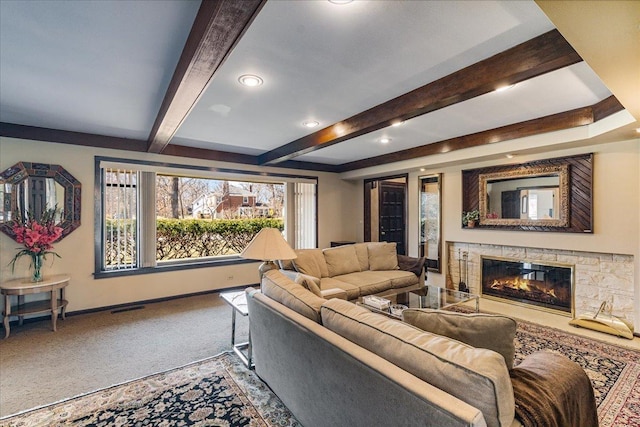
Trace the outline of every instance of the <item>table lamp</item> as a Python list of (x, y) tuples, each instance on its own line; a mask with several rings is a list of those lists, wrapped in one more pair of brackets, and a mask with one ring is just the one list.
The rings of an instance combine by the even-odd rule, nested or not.
[(264, 273), (272, 269), (278, 269), (273, 260), (283, 259), (285, 260), (297, 258), (296, 254), (286, 241), (279, 230), (275, 228), (262, 228), (255, 236), (242, 252), (239, 256), (246, 259), (252, 259), (264, 261), (259, 268), (259, 273), (260, 283), (262, 283), (262, 277)]

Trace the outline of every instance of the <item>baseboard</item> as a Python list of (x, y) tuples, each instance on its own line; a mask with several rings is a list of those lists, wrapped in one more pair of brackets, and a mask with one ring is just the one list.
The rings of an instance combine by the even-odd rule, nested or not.
[[(178, 299), (205, 295), (231, 291), (236, 291), (244, 289), (248, 287), (256, 287), (260, 285), (256, 283), (257, 284), (243, 285), (227, 288), (203, 291), (199, 292), (184, 294), (152, 299), (142, 300), (120, 304), (98, 307), (89, 309), (70, 311), (66, 313), (68, 317), (105, 311), (128, 311), (128, 309), (135, 309), (143, 305), (169, 301)], [(23, 320), (23, 324), (41, 321), (51, 319), (50, 315), (43, 315), (26, 318)], [(17, 319), (10, 321), (10, 327), (17, 326), (19, 322)]]

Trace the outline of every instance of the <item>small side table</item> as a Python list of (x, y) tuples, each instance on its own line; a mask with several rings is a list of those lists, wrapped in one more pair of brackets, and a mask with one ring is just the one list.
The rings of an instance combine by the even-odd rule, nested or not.
[(236, 329), (236, 313), (238, 313), (244, 317), (248, 317), (248, 308), (245, 291), (237, 291), (235, 292), (227, 292), (219, 294), (221, 298), (232, 307), (231, 343), (233, 350), (248, 368), (252, 369), (254, 366), (252, 359), (251, 340), (251, 336), (249, 331), (248, 342), (236, 343), (235, 331)]
[[(45, 277), (41, 282), (32, 282), (28, 279), (18, 279), (5, 282), (0, 285), (0, 292), (4, 297), (3, 323), (5, 330), (5, 339), (9, 337), (10, 331), (10, 316), (19, 316), (19, 325), (23, 324), (23, 315), (46, 312), (50, 312), (52, 317), (52, 330), (56, 331), (57, 319), (59, 310), (63, 321), (66, 317), (66, 307), (68, 302), (65, 298), (65, 288), (69, 284), (70, 276), (62, 274)], [(24, 295), (33, 294), (39, 293), (51, 293), (49, 300), (24, 303)], [(13, 295), (17, 296), (17, 305), (11, 305), (11, 298)]]

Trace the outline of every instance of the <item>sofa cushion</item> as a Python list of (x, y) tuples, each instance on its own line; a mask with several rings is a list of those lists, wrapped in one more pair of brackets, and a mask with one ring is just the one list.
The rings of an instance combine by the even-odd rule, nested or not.
[(359, 272), (342, 275), (334, 277), (333, 278), (340, 281), (348, 283), (357, 287), (360, 289), (360, 296), (378, 293), (388, 290), (392, 288), (392, 284), (390, 279), (371, 271), (362, 271), (364, 272)]
[(296, 273), (294, 280), (294, 282), (300, 284), (304, 288), (310, 291), (315, 295), (322, 298), (322, 294), (320, 288), (316, 282), (312, 277), (301, 273)]
[(358, 260), (360, 264), (360, 271), (364, 271), (369, 270), (368, 247), (369, 243), (357, 243), (353, 245), (355, 249)]
[(503, 357), (494, 351), (472, 347), (449, 338), (422, 331), (410, 325), (371, 312), (346, 301), (334, 299), (324, 303), (321, 309), (322, 321), (327, 328), (378, 355), (427, 382), (451, 394), (477, 408), (482, 412), (489, 427), (510, 426), (514, 419), (514, 397), (508, 370)]
[(327, 267), (324, 256), (321, 249), (296, 249), (297, 258), (293, 260), (294, 267), (298, 272), (319, 278), (329, 276)]
[(373, 271), (361, 272), (361, 274), (374, 276), (380, 278), (388, 279), (391, 283), (391, 288), (398, 289), (410, 286), (419, 283), (420, 279), (416, 275), (412, 273), (407, 271), (397, 270), (389, 270), (385, 271)]
[(267, 296), (306, 317), (321, 324), (320, 307), (326, 300), (315, 295), (290, 279), (278, 270), (270, 270), (263, 275), (262, 282), (262, 293)]
[(484, 348), (495, 351), (503, 356), (509, 370), (513, 368), (515, 349), (514, 340), (516, 332), (516, 321), (506, 316), (475, 313), (461, 313), (428, 309), (408, 309), (403, 311), (403, 320), (408, 323), (425, 331), (449, 337), (477, 348)]
[(356, 299), (360, 296), (360, 288), (352, 284), (333, 278), (328, 277), (321, 279), (321, 290), (336, 288), (341, 289), (345, 291), (347, 295), (347, 299), (351, 300)]
[(384, 270), (398, 270), (398, 264), (396, 247), (396, 243), (384, 243), (382, 242), (377, 244), (369, 244), (368, 248), (369, 262), (369, 270), (375, 271)]
[(332, 248), (324, 249), (323, 252), (328, 271), (328, 276), (333, 277), (345, 274), (362, 271), (361, 270), (360, 266), (354, 245), (346, 245)]

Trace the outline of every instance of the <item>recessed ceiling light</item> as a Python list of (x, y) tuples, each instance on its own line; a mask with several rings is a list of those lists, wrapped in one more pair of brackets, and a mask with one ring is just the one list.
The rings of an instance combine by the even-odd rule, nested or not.
[(394, 123), (393, 122), (391, 126), (395, 127), (403, 125), (406, 122), (402, 121), (398, 121)]
[(499, 87), (495, 89), (495, 92), (502, 92), (511, 89), (516, 85), (514, 84), (510, 85), (506, 85)]
[(391, 139), (387, 137), (384, 137), (380, 139), (380, 143), (386, 144), (392, 141), (391, 140)]
[(239, 77), (238, 80), (242, 85), (250, 87), (254, 87), (259, 86), (263, 84), (263, 79), (256, 75), (247, 74)]
[(331, 3), (339, 5), (347, 4), (352, 2), (354, 0), (327, 0)]
[(422, 172), (426, 171), (426, 169), (424, 168), (420, 168), (421, 173)]
[(506, 154), (505, 156), (510, 159), (514, 157), (516, 157), (512, 154)]
[(308, 120), (310, 121), (305, 121), (301, 124), (304, 124), (302, 125), (308, 128), (313, 128), (318, 126), (319, 124), (319, 122), (318, 121)]

